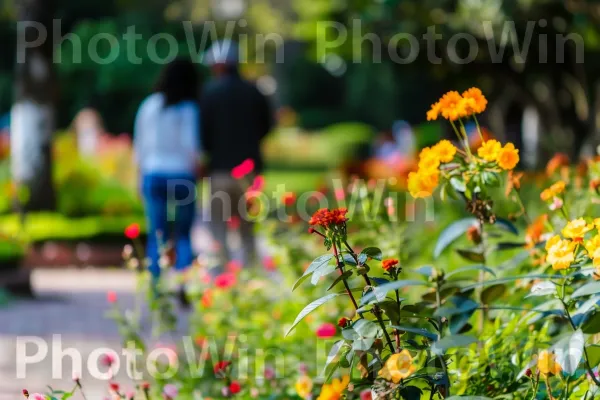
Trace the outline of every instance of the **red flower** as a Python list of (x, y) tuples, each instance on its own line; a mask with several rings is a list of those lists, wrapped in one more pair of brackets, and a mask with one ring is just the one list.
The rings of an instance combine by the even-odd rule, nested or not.
[(217, 374), (224, 373), (226, 370), (231, 364), (231, 362), (229, 361), (220, 361), (216, 363), (213, 368), (214, 373)]
[(263, 263), (265, 270), (272, 272), (277, 270), (277, 266), (273, 257), (268, 256), (263, 258)]
[(138, 223), (133, 223), (128, 226), (125, 229), (124, 233), (127, 238), (131, 240), (137, 239), (139, 237), (140, 231), (140, 227)]
[(150, 383), (145, 381), (140, 384), (140, 388), (144, 391), (148, 391), (150, 388)]
[(105, 353), (102, 358), (101, 361), (103, 365), (110, 367), (116, 362), (116, 358), (113, 353)]
[(235, 179), (241, 179), (252, 172), (254, 169), (255, 165), (254, 160), (250, 159), (246, 159), (240, 164), (232, 169), (231, 174), (231, 176)]
[(257, 175), (254, 179), (252, 184), (249, 190), (251, 191), (255, 191), (259, 192), (263, 190), (265, 185), (265, 180), (264, 176), (260, 175)]
[(22, 392), (25, 398), (29, 398), (29, 394), (28, 390), (24, 389), (23, 388)]
[(348, 210), (345, 208), (339, 208), (331, 210), (325, 209), (327, 208), (323, 208), (316, 211), (313, 215), (309, 221), (309, 225), (318, 225), (327, 228), (333, 225), (341, 225), (345, 224), (349, 220), (346, 216)]
[(109, 385), (110, 390), (112, 390), (114, 392), (118, 393), (120, 387), (118, 383), (114, 382), (110, 382)]
[(363, 390), (360, 394), (360, 400), (372, 400), (372, 394), (370, 389), (365, 389), (367, 390)]
[(281, 199), (282, 203), (286, 206), (293, 206), (296, 200), (296, 194), (291, 192), (287, 192), (285, 193), (284, 193)]
[(316, 333), (317, 337), (322, 338), (330, 338), (336, 335), (336, 328), (333, 324), (329, 323), (324, 323), (317, 329)]
[(117, 295), (116, 292), (112, 291), (108, 291), (107, 294), (107, 299), (108, 303), (112, 304), (116, 303), (117, 299)]
[(343, 317), (338, 320), (338, 326), (343, 328), (347, 325), (349, 321), (350, 320), (345, 317)]
[(227, 221), (227, 225), (230, 230), (238, 230), (241, 224), (240, 218), (237, 216), (233, 216)]
[(237, 381), (232, 381), (229, 386), (229, 390), (231, 394), (236, 394), (240, 392), (241, 390), (241, 384)]
[(236, 275), (230, 272), (225, 272), (215, 277), (215, 286), (222, 289), (227, 289), (233, 287), (236, 283)]
[(386, 259), (382, 261), (382, 268), (387, 271), (399, 264), (399, 261), (396, 259)]

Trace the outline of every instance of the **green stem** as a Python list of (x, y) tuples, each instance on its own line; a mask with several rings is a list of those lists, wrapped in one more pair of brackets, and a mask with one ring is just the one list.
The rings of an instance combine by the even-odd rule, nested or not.
[(473, 115), (472, 115), (476, 125), (477, 130), (479, 134), (481, 140), (483, 145), (484, 139), (484, 138), (480, 128), (480, 125), (477, 118), (476, 117), (474, 113)]
[[(480, 227), (480, 231), (482, 250), (483, 260), (482, 262), (483, 266), (487, 266), (487, 259), (486, 255), (487, 249), (486, 233), (484, 231), (484, 224), (481, 220), (479, 223)], [(479, 301), (483, 301), (482, 297), (483, 289), (483, 285), (485, 278), (485, 272), (483, 269), (479, 271), (478, 280), (479, 283), (478, 292)], [(485, 320), (487, 317), (487, 309), (483, 309), (479, 316), (479, 331), (482, 335), (484, 328)]]
[[(357, 303), (354, 297), (346, 279), (347, 278), (342, 278), (345, 288), (356, 310), (359, 308)], [(335, 245), (335, 241), (333, 244), (334, 256), (336, 260), (336, 263), (339, 269), (342, 274), (344, 273), (344, 265), (342, 261), (340, 261), (336, 244)]]
[[(438, 360), (439, 360), (442, 366), (442, 370), (446, 377), (445, 387), (446, 391), (445, 396), (448, 397), (450, 396), (450, 380), (445, 361), (443, 356), (438, 356)], [(441, 283), (439, 280), (436, 285), (436, 308), (440, 309), (442, 304), (441, 301), (440, 291), (441, 287)], [(443, 318), (440, 316), (438, 319), (438, 340), (441, 340), (443, 333)]]

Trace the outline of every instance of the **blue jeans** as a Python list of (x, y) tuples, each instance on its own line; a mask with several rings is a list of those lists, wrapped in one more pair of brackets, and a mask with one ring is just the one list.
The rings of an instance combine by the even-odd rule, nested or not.
[(196, 182), (194, 176), (190, 174), (166, 174), (152, 173), (143, 176), (142, 185), (142, 192), (144, 199), (146, 216), (148, 221), (147, 255), (151, 262), (149, 270), (156, 279), (160, 274), (159, 260), (160, 256), (159, 251), (161, 246), (171, 239), (174, 241), (176, 254), (175, 268), (180, 271), (191, 265), (194, 258), (191, 242), (191, 230), (195, 214), (196, 202)]

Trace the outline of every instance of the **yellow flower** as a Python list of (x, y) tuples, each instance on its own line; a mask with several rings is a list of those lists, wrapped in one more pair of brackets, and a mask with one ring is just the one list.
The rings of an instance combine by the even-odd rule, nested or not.
[(441, 113), (444, 118), (449, 120), (454, 121), (460, 118), (468, 116), (468, 107), (473, 105), (474, 101), (471, 99), (464, 99), (458, 92), (454, 91), (450, 91), (443, 96), (440, 100), (439, 103)]
[(311, 395), (313, 387), (313, 382), (311, 378), (305, 375), (299, 377), (295, 384), (295, 389), (299, 397), (306, 399)]
[(537, 366), (540, 373), (545, 376), (557, 375), (561, 373), (562, 368), (556, 361), (556, 357), (554, 353), (551, 353), (546, 350), (542, 350), (539, 354), (537, 362)]
[(348, 374), (341, 379), (336, 378), (329, 384), (324, 384), (322, 387), (321, 392), (317, 400), (340, 400), (342, 397), (342, 395), (348, 385), (350, 380)]
[(585, 247), (588, 253), (588, 255), (593, 261), (595, 267), (600, 267), (600, 235), (595, 235), (592, 239), (585, 242)]
[(422, 149), (419, 155), (419, 164), (418, 162), (419, 169), (437, 169), (440, 164), (440, 158), (437, 152), (433, 148), (427, 147)]
[(417, 172), (411, 172), (408, 177), (408, 187), (409, 191), (413, 197), (418, 198), (425, 198), (431, 196), (433, 192), (437, 186), (439, 182), (439, 170), (420, 170)]
[(579, 218), (571, 221), (563, 228), (562, 233), (565, 238), (573, 239), (573, 240), (581, 242), (583, 238), (586, 233), (593, 229), (593, 225), (586, 222), (583, 218)]
[(577, 243), (571, 241), (562, 239), (557, 235), (547, 241), (545, 248), (547, 252), (547, 260), (552, 266), (554, 270), (568, 269), (575, 259), (574, 251)]
[(595, 218), (593, 221), (594, 224), (597, 230), (600, 231), (600, 218)]
[(519, 150), (515, 148), (512, 143), (508, 143), (499, 151), (497, 159), (498, 164), (502, 169), (506, 170), (510, 170), (514, 168), (518, 164), (519, 160)]
[(486, 108), (488, 102), (480, 89), (474, 87), (469, 89), (462, 94), (463, 98), (468, 99), (472, 99), (474, 104), (471, 108), (471, 113), (482, 113)]
[(437, 156), (440, 162), (446, 163), (452, 161), (457, 151), (456, 147), (448, 140), (443, 140), (439, 142), (434, 146), (433, 146), (432, 150)]
[(431, 106), (431, 108), (427, 113), (427, 120), (429, 121), (433, 120), (437, 120), (441, 110), (441, 106), (439, 102), (437, 102)]
[(487, 161), (491, 162), (496, 161), (500, 152), (502, 148), (500, 143), (496, 140), (492, 139), (484, 142), (478, 150), (478, 155)]
[(563, 181), (558, 181), (550, 186), (550, 187), (546, 189), (540, 194), (540, 198), (544, 201), (548, 201), (551, 200), (559, 195), (564, 192), (566, 185), (567, 184)]
[(378, 375), (387, 380), (396, 383), (400, 382), (400, 380), (407, 378), (414, 373), (416, 369), (413, 363), (413, 359), (409, 352), (405, 348), (402, 352), (391, 355), (387, 360), (383, 368), (379, 371)]

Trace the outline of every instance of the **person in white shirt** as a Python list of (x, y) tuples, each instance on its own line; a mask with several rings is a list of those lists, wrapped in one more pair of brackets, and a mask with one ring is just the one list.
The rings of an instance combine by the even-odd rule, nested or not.
[(194, 257), (191, 244), (190, 234), (196, 210), (196, 173), (199, 165), (201, 153), (200, 110), (197, 97), (200, 84), (200, 78), (195, 66), (190, 60), (177, 59), (165, 67), (160, 77), (154, 93), (147, 97), (140, 106), (136, 117), (134, 131), (134, 150), (140, 174), (140, 184), (148, 225), (147, 255), (151, 261), (149, 268), (155, 279), (160, 275), (159, 256), (160, 248), (172, 239), (175, 246), (176, 257), (175, 266), (176, 270), (181, 271), (191, 265)]

